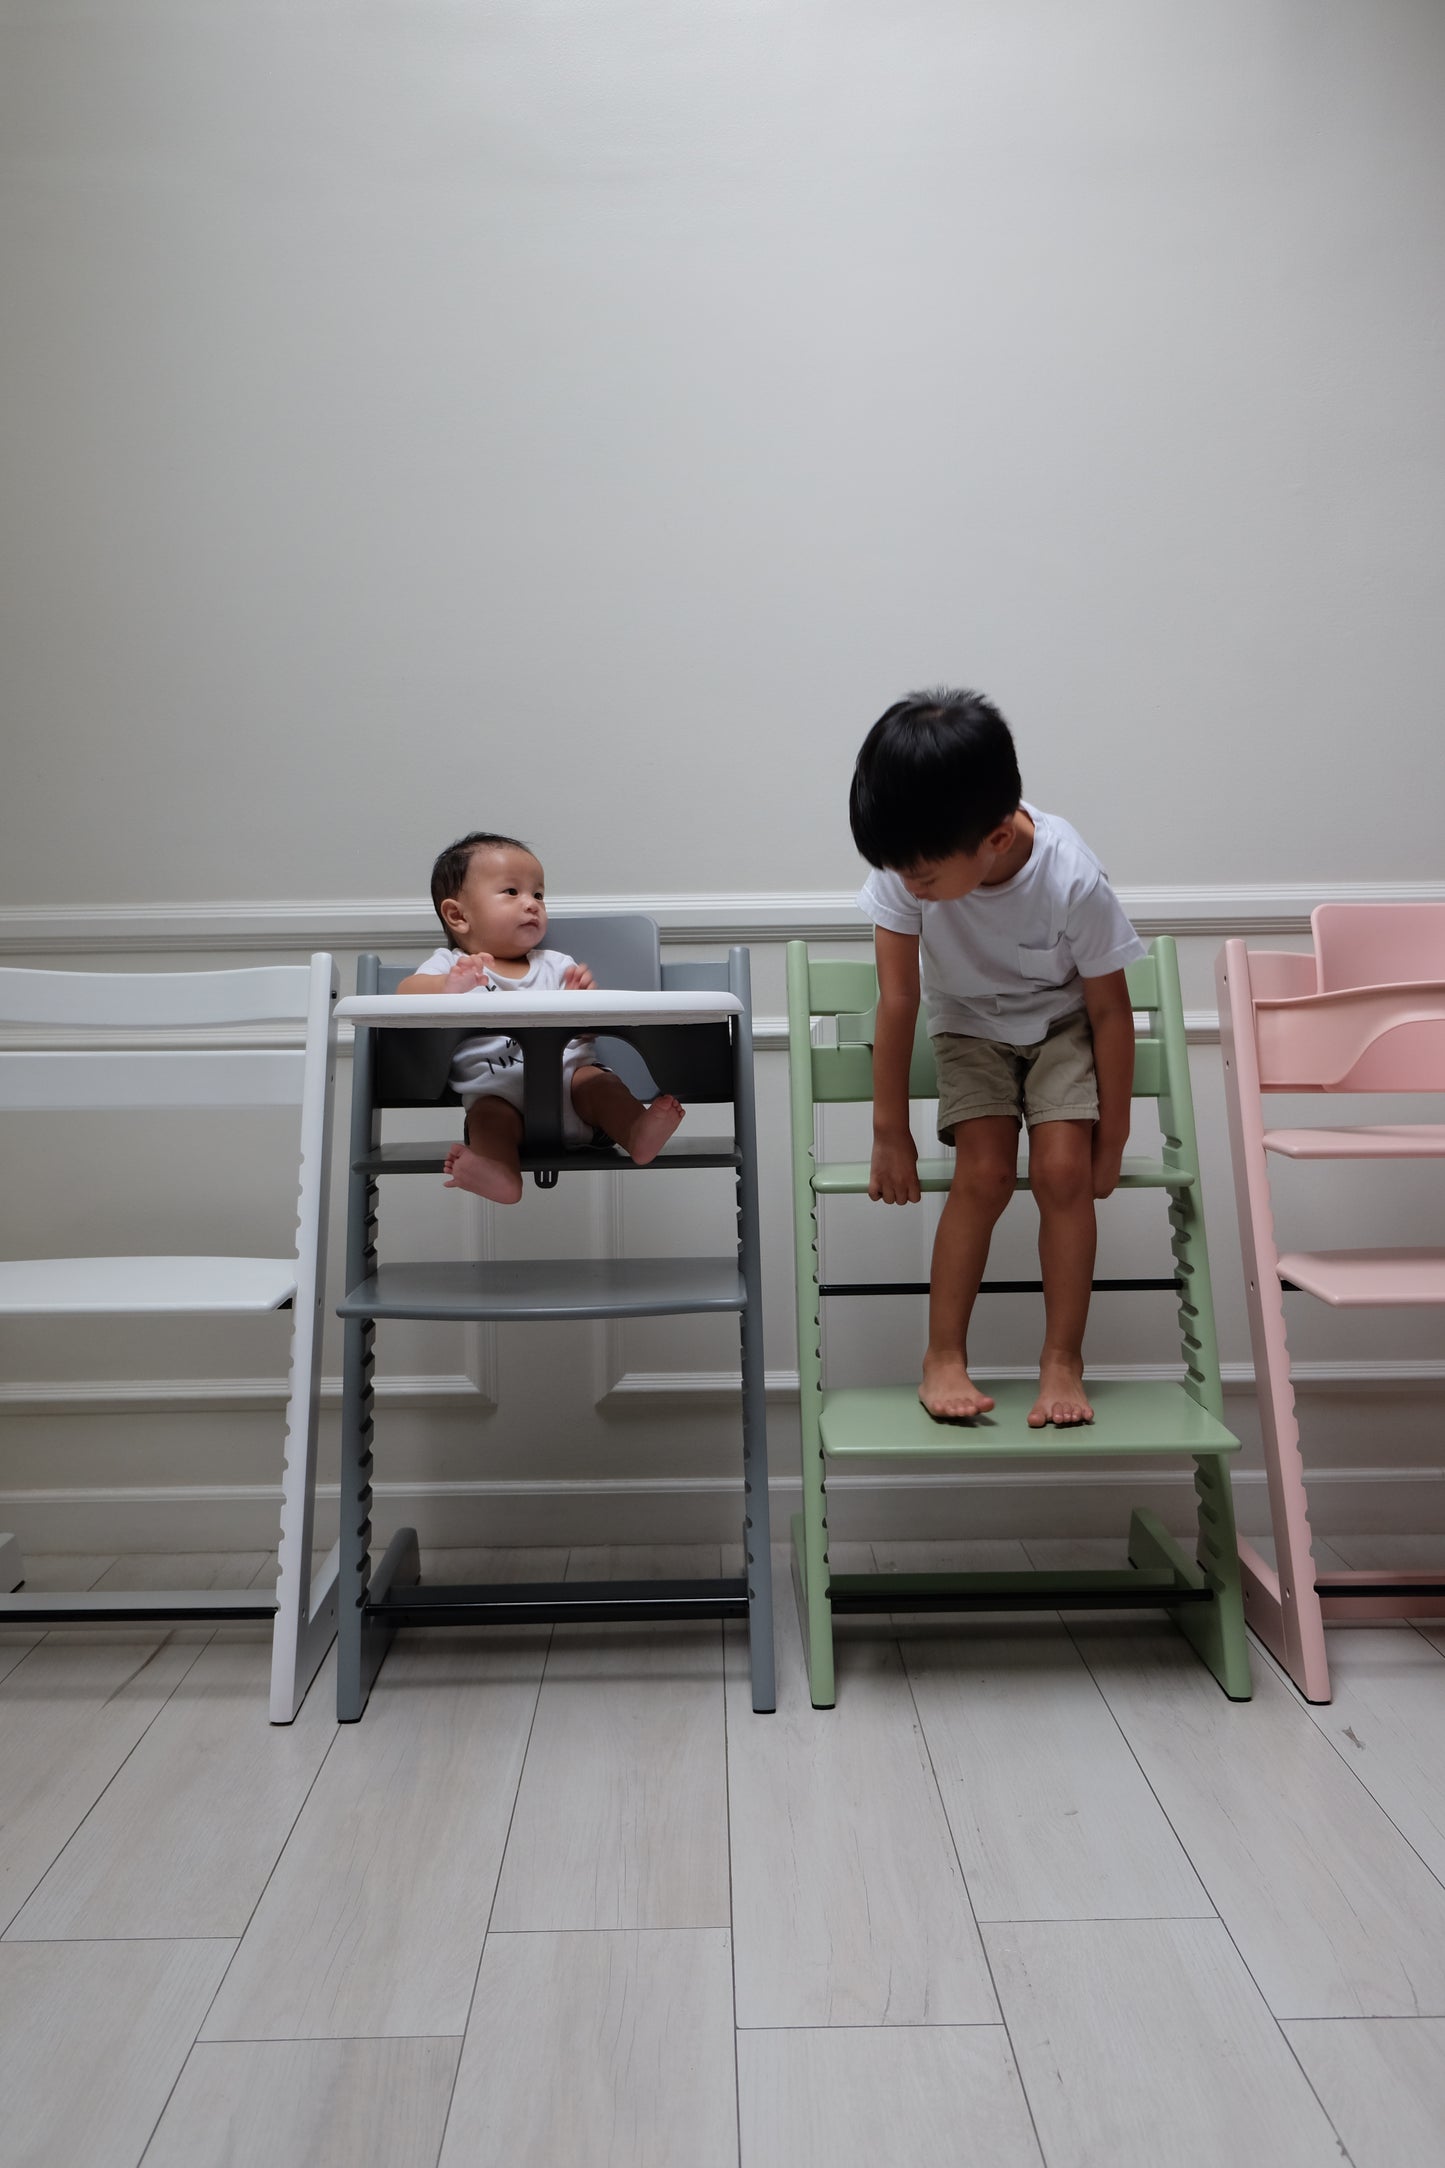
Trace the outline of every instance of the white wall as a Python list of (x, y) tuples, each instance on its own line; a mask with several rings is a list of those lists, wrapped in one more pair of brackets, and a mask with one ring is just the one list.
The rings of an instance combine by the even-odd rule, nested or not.
[[(1343, 884), (1438, 884), (1442, 665), (1445, 12), (1432, 0), (836, 0), (284, 0), (0, 0), (0, 292), (5, 296), (0, 516), (0, 944), (14, 960), (114, 964), (379, 941), (418, 954), (430, 857), (457, 830), (492, 822), (533, 839), (562, 895), (653, 898), (680, 935), (831, 925), (858, 872), (844, 820), (847, 770), (866, 724), (906, 686), (944, 677), (983, 684), (1016, 722), (1029, 792), (1079, 824), (1149, 922), (1189, 925), (1190, 1007), (1212, 1008), (1209, 959), (1225, 924), (1267, 935)], [(398, 1333), (388, 1346), (397, 1477), (525, 1534), (559, 1509), (524, 1486), (564, 1483), (579, 1525), (731, 1526), (732, 1424), (705, 1381), (728, 1363), (725, 1333), (693, 1327), (674, 1344), (643, 1327), (569, 1367), (553, 1339)], [(187, 1540), (254, 1540), (273, 1467), (275, 1350), (259, 1334), (174, 1342), (0, 1334), (0, 1516), (47, 1540), (132, 1541), (157, 1521)], [(208, 1136), (128, 1137), (102, 1119), (81, 1139), (28, 1126), (8, 1176), (7, 1247), (105, 1240), (134, 1187), (157, 1245), (185, 1242)], [(1420, 1318), (1301, 1346), (1339, 1367), (1320, 1397), (1325, 1454), (1397, 1525), (1372, 1468), (1424, 1462), (1438, 1444), (1438, 1338)], [(789, 1460), (791, 1334), (780, 1053), (762, 1058), (780, 1466)], [(1250, 1425), (1214, 1048), (1197, 1046), (1216, 1259), (1241, 1428)], [(612, 1239), (580, 1184), (506, 1223), (499, 1245)], [(266, 1148), (222, 1140), (236, 1224), (286, 1217)], [(406, 1206), (418, 1251), (474, 1238), (453, 1198)], [(1148, 1322), (1099, 1315), (1098, 1361), (1144, 1361)], [(1427, 1208), (1400, 1189), (1351, 1203), (1383, 1240)], [(875, 1323), (859, 1360), (906, 1366), (914, 1329)], [(758, 948), (761, 1013), (782, 1013), (779, 949)], [(1003, 1360), (1027, 1353), (1029, 1313), (1005, 1321)], [(663, 1394), (615, 1384), (622, 1375), (688, 1374)], [(628, 1243), (685, 1239), (627, 1219)]]
[(0, 0), (6, 392), (5, 716), (18, 774), (0, 867), (0, 901), (27, 904), (415, 894), (434, 850), (461, 826), (490, 822), (533, 838), (565, 891), (843, 889), (855, 870), (841, 810), (849, 763), (866, 723), (905, 686), (943, 676), (982, 683), (1017, 721), (1030, 792), (1070, 814), (1126, 882), (1430, 877), (1437, 870), (1445, 528), (1439, 389), (1445, 357), (1445, 10), (1425, 0), (603, 0)]

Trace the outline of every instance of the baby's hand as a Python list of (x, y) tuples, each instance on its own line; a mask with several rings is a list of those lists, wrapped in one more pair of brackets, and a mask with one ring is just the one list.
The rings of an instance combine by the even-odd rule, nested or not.
[(460, 994), (486, 987), (488, 971), (494, 959), (484, 952), (460, 957), (448, 973), (444, 990), (449, 993)]
[(595, 989), (595, 980), (586, 964), (572, 963), (567, 966), (563, 975), (563, 986), (568, 989), (585, 990)]

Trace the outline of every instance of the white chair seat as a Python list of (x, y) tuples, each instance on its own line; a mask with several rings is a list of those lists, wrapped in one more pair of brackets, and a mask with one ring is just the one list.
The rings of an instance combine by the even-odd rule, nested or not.
[(181, 1255), (9, 1260), (0, 1262), (0, 1315), (128, 1315), (158, 1313), (175, 1315), (224, 1314), (275, 1311), (294, 1298), (296, 1287), (295, 1259)]

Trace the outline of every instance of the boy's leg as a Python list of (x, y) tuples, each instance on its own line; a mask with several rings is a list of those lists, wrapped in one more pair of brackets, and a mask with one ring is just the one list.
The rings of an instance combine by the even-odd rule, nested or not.
[(967, 1335), (972, 1310), (988, 1255), (992, 1231), (1015, 1189), (1019, 1122), (1012, 1116), (986, 1116), (957, 1122), (954, 1131), (956, 1167), (935, 1240), (931, 1273), (928, 1345), (918, 1397), (931, 1415), (940, 1420), (967, 1420), (990, 1411), (995, 1402), (975, 1387), (967, 1372)]
[(1054, 1120), (1035, 1123), (1029, 1135), (1029, 1179), (1040, 1213), (1039, 1254), (1044, 1289), (1045, 1337), (1040, 1363), (1040, 1391), (1027, 1420), (1032, 1428), (1052, 1423), (1065, 1427), (1091, 1421), (1094, 1415), (1083, 1385), (1083, 1341), (1089, 1306), (1096, 1248), (1096, 1227), (1092, 1167), (1093, 1122), (1081, 1120)]
[(465, 1119), (466, 1142), (452, 1147), (445, 1161), (445, 1186), (462, 1188), (493, 1202), (511, 1204), (520, 1201), (524, 1187), (519, 1155), (523, 1127), (521, 1114), (510, 1101), (495, 1094), (475, 1098), (468, 1107)]
[(639, 1165), (650, 1164), (684, 1119), (684, 1108), (672, 1094), (662, 1094), (644, 1106), (615, 1074), (590, 1063), (578, 1065), (571, 1078), (572, 1106), (584, 1122), (603, 1131)]

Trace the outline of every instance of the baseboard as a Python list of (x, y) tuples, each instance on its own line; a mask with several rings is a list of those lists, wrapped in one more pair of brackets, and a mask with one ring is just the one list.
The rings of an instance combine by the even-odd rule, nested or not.
[[(156, 1378), (81, 1380), (42, 1379), (0, 1383), (0, 1416), (100, 1416), (104, 1415), (278, 1413), (287, 1405), (287, 1386), (284, 1378), (207, 1378), (188, 1379)], [(476, 1415), (494, 1412), (497, 1405), (489, 1383), (463, 1373), (413, 1376), (380, 1374), (373, 1380), (377, 1401), (395, 1408), (422, 1408), (434, 1412), (463, 1411)], [(339, 1408), (343, 1391), (340, 1376), (322, 1377), (320, 1398), (323, 1411)]]

